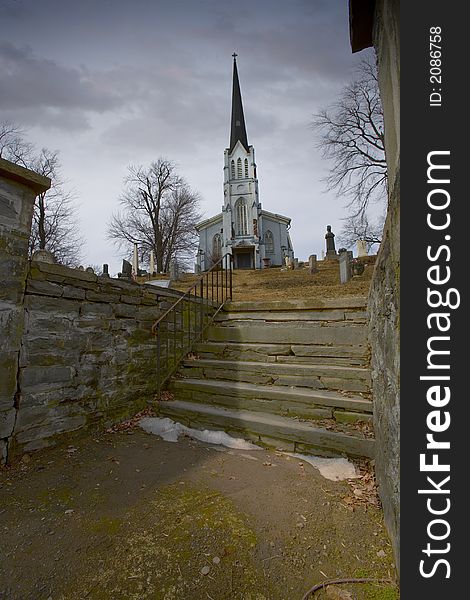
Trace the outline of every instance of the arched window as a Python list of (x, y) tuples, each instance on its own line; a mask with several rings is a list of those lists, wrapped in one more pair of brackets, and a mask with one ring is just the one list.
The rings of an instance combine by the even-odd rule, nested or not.
[(222, 239), (220, 234), (215, 234), (213, 238), (212, 247), (212, 259), (214, 263), (218, 261), (221, 258), (222, 254)]
[(237, 178), (240, 179), (243, 177), (242, 166), (242, 162), (241, 158), (238, 158), (237, 161)]
[(234, 160), (231, 160), (231, 179), (235, 179), (235, 164)]
[(245, 174), (245, 178), (248, 178), (249, 176), (248, 160), (246, 157), (244, 162)]
[(265, 249), (266, 254), (274, 254), (274, 238), (272, 232), (269, 230), (267, 230), (264, 237)]
[(248, 234), (247, 220), (247, 209), (245, 200), (243, 198), (239, 198), (236, 202), (235, 206), (236, 218), (236, 235), (244, 236)]

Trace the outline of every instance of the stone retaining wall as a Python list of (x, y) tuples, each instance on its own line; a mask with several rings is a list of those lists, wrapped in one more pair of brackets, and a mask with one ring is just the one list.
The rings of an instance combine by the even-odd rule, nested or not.
[(179, 292), (140, 285), (131, 281), (99, 277), (90, 273), (54, 264), (33, 262), (30, 267), (24, 300), (24, 329), (19, 356), (18, 387), (20, 395), (10, 447), (12, 451), (36, 449), (52, 443), (55, 435), (85, 427), (110, 424), (134, 413), (154, 398), (156, 391), (156, 344), (150, 328), (158, 316), (180, 296)]
[(52, 444), (58, 435), (84, 428), (108, 425), (134, 413), (154, 398), (156, 391), (156, 342), (150, 328), (160, 314), (182, 296), (181, 292), (137, 284), (132, 281), (104, 277), (54, 264), (28, 261), (28, 245), (34, 202), (37, 194), (48, 189), (50, 180), (0, 158), (0, 462), (4, 462), (16, 453), (37, 449)]

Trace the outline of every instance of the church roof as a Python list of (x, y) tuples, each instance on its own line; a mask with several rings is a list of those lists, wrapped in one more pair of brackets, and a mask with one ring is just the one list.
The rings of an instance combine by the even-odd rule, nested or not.
[(233, 53), (233, 75), (232, 98), (231, 130), (229, 152), (232, 152), (237, 142), (240, 141), (248, 153), (249, 147), (247, 137), (243, 108), (239, 81), (236, 58), (237, 54)]
[(292, 219), (288, 217), (277, 213), (273, 213), (265, 210), (263, 209), (260, 214), (267, 217), (268, 218), (273, 220), (282, 222), (286, 224), (290, 224), (291, 220)]
[(202, 221), (195, 225), (196, 230), (199, 231), (199, 230), (214, 224), (223, 219), (223, 215), (222, 213), (218, 213), (218, 214), (208, 219)]

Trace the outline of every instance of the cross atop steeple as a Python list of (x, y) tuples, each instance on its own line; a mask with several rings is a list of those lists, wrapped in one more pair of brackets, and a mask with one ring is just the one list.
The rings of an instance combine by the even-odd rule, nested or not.
[(249, 148), (248, 143), (244, 117), (237, 67), (236, 59), (237, 55), (234, 51), (233, 58), (234, 58), (233, 69), (232, 105), (230, 145), (229, 150), (231, 153), (238, 140), (240, 141), (246, 150)]

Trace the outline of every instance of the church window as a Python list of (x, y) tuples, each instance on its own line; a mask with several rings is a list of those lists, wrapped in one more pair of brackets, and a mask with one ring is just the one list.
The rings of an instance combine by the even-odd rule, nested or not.
[(247, 219), (247, 209), (245, 200), (243, 198), (239, 198), (235, 204), (236, 214), (236, 235), (243, 236), (248, 234)]
[(231, 179), (235, 179), (235, 164), (234, 160), (231, 160)]
[(241, 158), (238, 158), (237, 163), (237, 178), (240, 179), (243, 177), (242, 168), (242, 162)]
[(249, 177), (248, 160), (249, 159), (245, 159), (244, 163), (245, 171), (245, 178), (247, 178)]
[(222, 239), (220, 234), (215, 234), (213, 238), (212, 249), (212, 259), (214, 263), (218, 261), (221, 257), (222, 255)]
[(265, 247), (266, 254), (274, 254), (274, 238), (272, 232), (269, 230), (267, 230), (264, 237)]

